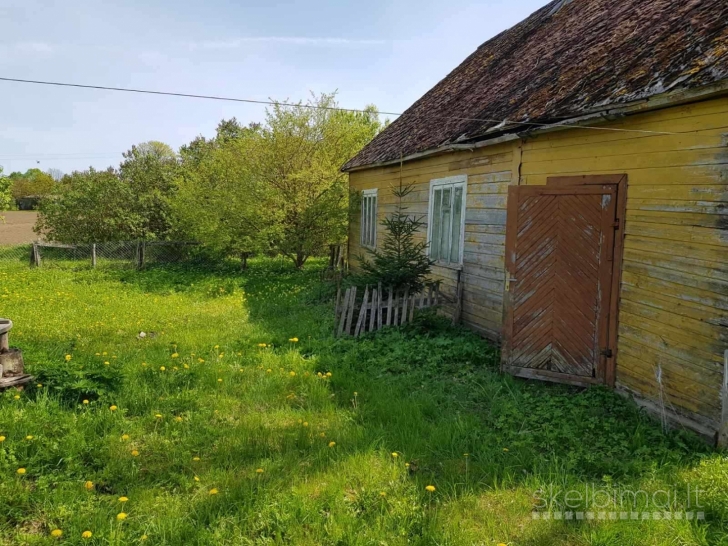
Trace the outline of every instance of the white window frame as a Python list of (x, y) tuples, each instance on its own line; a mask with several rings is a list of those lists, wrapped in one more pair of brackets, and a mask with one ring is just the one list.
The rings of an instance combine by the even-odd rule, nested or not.
[(430, 181), (428, 209), (428, 226), (427, 235), (428, 247), (427, 251), (429, 256), (431, 256), (431, 251), (434, 210), (434, 193), (436, 188), (444, 186), (461, 187), (463, 191), (460, 232), (460, 244), (458, 262), (456, 263), (443, 260), (438, 260), (434, 263), (439, 266), (457, 269), (461, 269), (463, 264), (464, 244), (464, 239), (467, 205), (467, 175), (459, 175), (438, 179), (434, 179)]
[[(376, 248), (377, 236), (378, 212), (378, 189), (368, 189), (362, 191), (361, 206), (360, 237), (360, 243), (362, 247), (372, 250)], [(365, 216), (367, 212), (365, 205), (366, 198), (370, 198), (374, 196), (374, 202), (373, 217), (366, 218)], [(370, 242), (366, 235), (369, 230), (371, 231), (372, 240)]]

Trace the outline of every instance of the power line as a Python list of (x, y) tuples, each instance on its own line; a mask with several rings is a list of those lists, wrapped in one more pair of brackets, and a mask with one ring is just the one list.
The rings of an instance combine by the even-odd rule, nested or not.
[[(62, 87), (66, 87), (143, 94), (180, 97), (264, 105), (296, 107), (334, 111), (361, 113), (371, 113), (370, 111), (361, 109), (321, 106), (308, 104), (217, 96), (152, 90), (59, 82), (0, 77), (0, 81)], [(488, 123), (496, 123), (505, 127), (520, 126), (545, 127), (553, 128), (557, 127), (653, 135), (666, 135), (707, 137), (711, 135), (697, 135), (691, 132), (677, 132), (628, 129), (569, 124), (568, 121), (559, 123), (545, 123), (479, 118), (458, 117), (433, 114), (435, 118)], [(377, 111), (378, 114), (398, 116), (404, 115), (401, 113), (382, 111)]]

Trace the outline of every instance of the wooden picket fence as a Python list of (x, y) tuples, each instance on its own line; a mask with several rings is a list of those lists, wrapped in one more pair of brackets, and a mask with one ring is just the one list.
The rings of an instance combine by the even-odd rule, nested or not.
[(357, 287), (347, 288), (342, 297), (341, 288), (337, 291), (336, 304), (336, 335), (357, 337), (366, 332), (370, 332), (387, 327), (402, 325), (413, 320), (416, 310), (438, 307), (443, 297), (440, 292), (440, 282), (426, 284), (425, 290), (419, 293), (409, 294), (409, 288), (402, 291), (396, 291), (391, 287), (384, 290), (381, 283), (374, 287), (365, 286), (362, 302), (357, 303)]

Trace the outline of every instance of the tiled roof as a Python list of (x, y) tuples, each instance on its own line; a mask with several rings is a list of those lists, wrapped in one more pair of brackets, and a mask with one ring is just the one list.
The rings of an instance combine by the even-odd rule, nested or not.
[(449, 144), (482, 141), (486, 132), (491, 135), (500, 122), (554, 122), (579, 116), (605, 107), (621, 105), (677, 89), (695, 88), (728, 79), (728, 0), (555, 0), (519, 24), (484, 43), (460, 65), (413, 105), (344, 166), (343, 170), (389, 161)]

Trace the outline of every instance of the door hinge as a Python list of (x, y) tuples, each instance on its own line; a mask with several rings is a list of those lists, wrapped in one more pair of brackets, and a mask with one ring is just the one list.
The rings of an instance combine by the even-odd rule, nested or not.
[(600, 355), (604, 356), (607, 358), (611, 358), (613, 357), (613, 353), (612, 349), (608, 348), (606, 348), (600, 351)]

